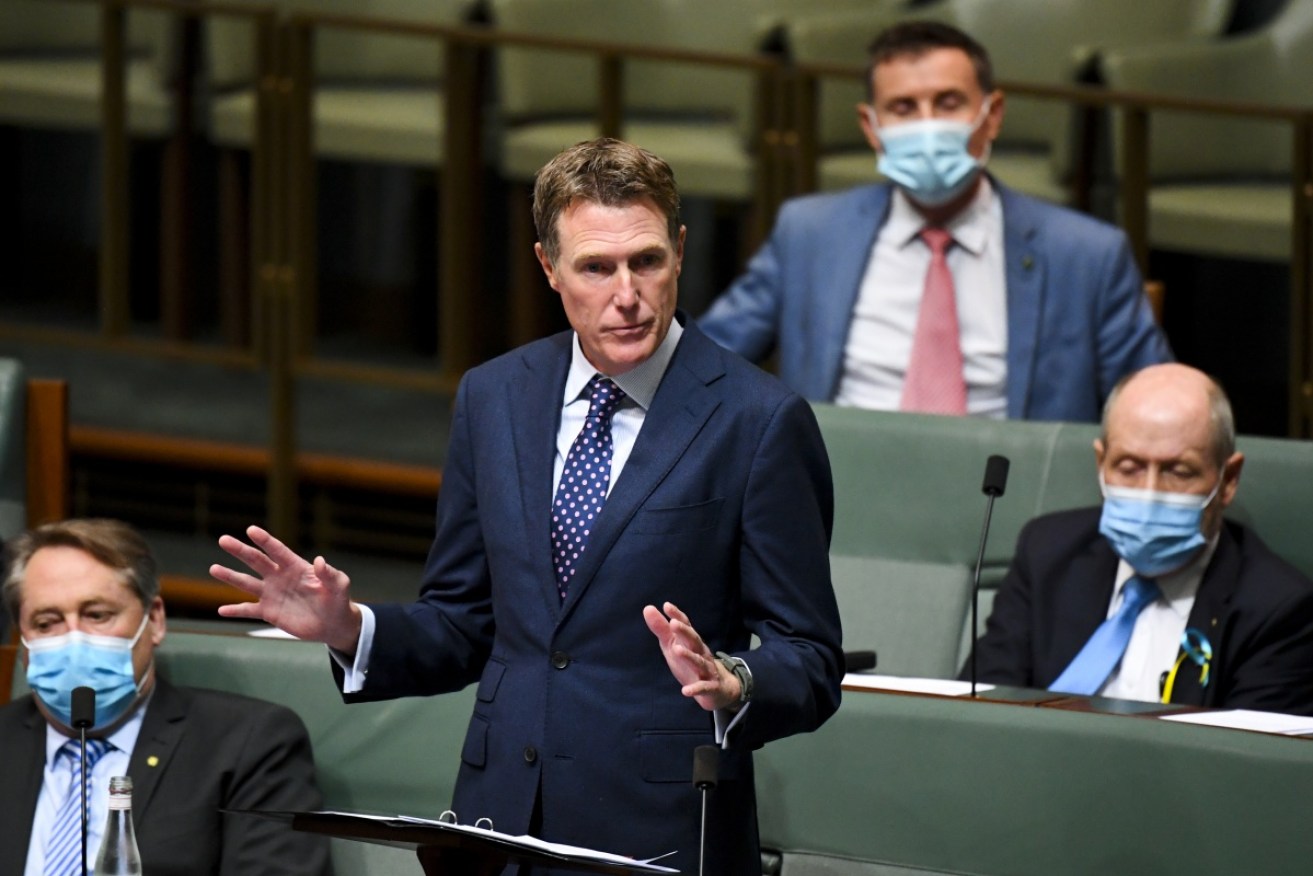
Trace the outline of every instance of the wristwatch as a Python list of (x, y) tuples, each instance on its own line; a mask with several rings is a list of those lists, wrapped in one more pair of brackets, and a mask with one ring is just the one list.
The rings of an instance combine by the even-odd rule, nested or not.
[(716, 652), (716, 658), (725, 668), (738, 678), (741, 690), (739, 700), (740, 705), (745, 704), (750, 700), (753, 690), (753, 676), (746, 662), (742, 659), (731, 655), (725, 652)]

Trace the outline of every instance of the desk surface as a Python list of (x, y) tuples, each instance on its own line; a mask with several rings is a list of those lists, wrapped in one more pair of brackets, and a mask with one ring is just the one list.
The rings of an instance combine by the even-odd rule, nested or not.
[(858, 691), (846, 692), (841, 710), (818, 732), (774, 742), (757, 754), (758, 794), (763, 844), (770, 848), (821, 853), (953, 873), (1019, 876), (1063, 874), (1307, 874), (1313, 858), (1313, 833), (1305, 828), (1313, 786), (1313, 746), (1306, 739), (1180, 724), (1127, 715), (954, 698)]

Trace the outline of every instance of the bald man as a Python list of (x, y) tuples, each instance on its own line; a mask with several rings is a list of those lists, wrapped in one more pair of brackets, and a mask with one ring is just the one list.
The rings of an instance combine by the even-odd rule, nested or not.
[(978, 676), (981, 681), (1121, 698), (1313, 715), (1313, 581), (1272, 553), (1253, 531), (1222, 517), (1237, 493), (1245, 457), (1235, 450), (1235, 429), (1229, 402), (1220, 387), (1203, 373), (1180, 364), (1149, 366), (1117, 384), (1104, 407), (1102, 436), (1094, 446), (1104, 505), (1047, 515), (1030, 522), (1020, 534), (1014, 557), (978, 646)]

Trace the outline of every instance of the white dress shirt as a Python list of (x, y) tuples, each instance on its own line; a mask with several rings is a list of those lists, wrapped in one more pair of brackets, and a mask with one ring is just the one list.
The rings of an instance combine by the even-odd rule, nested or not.
[[(898, 411), (931, 254), (919, 235), (926, 223), (903, 193), (895, 188), (887, 220), (873, 244), (855, 306), (844, 351), (843, 368), (835, 401), (838, 405)], [(967, 393), (968, 414), (1003, 419), (1007, 406), (1007, 300), (1002, 205), (987, 177), (983, 179), (973, 200), (945, 226), (955, 241), (946, 256), (954, 281)]]
[[(1122, 699), (1160, 702), (1162, 693), (1161, 681), (1174, 665), (1203, 574), (1217, 546), (1215, 536), (1194, 560), (1180, 570), (1157, 578), (1161, 595), (1143, 609), (1137, 620), (1123, 658), (1100, 690), (1100, 695)], [(1118, 566), (1115, 586), (1107, 616), (1111, 617), (1120, 607), (1124, 593), (1124, 585), (1136, 572), (1122, 559)]]
[[(68, 758), (57, 758), (58, 751), (70, 739), (47, 724), (45, 767), (32, 825), (24, 876), (43, 876), (45, 846), (59, 811), (71, 789), (74, 772), (73, 762)], [(139, 734), (149, 698), (108, 738), (113, 748), (105, 753), (90, 771), (88, 790), (89, 815), (88, 819), (87, 862), (89, 870), (94, 867), (106, 821), (110, 777), (127, 775), (130, 758)]]

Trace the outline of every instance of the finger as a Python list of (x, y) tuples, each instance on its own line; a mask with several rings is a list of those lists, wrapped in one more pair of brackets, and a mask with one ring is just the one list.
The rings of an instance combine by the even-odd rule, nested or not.
[(209, 567), (209, 575), (219, 581), (249, 593), (258, 598), (262, 595), (264, 588), (264, 583), (260, 578), (228, 568), (218, 564), (214, 564)]
[(654, 605), (648, 605), (643, 608), (643, 618), (650, 632), (663, 642), (663, 646), (671, 634), (669, 623), (664, 615)]
[(254, 544), (258, 545), (271, 559), (281, 567), (286, 568), (298, 565), (303, 566), (310, 565), (306, 560), (286, 546), (283, 542), (261, 527), (253, 525), (248, 527), (247, 534)]
[(322, 584), (334, 590), (343, 591), (349, 587), (350, 579), (345, 573), (329, 564), (322, 556), (317, 556), (312, 564), (313, 572)]
[(687, 615), (683, 612), (673, 603), (666, 601), (663, 607), (665, 614), (673, 620), (677, 620), (692, 627), (691, 621)]
[(262, 607), (258, 602), (246, 602), (242, 603), (226, 604), (218, 607), (218, 614), (224, 617), (233, 618), (263, 620)]
[(277, 571), (278, 567), (263, 551), (232, 536), (224, 535), (219, 538), (219, 545), (222, 549), (247, 566), (260, 576), (267, 576)]

